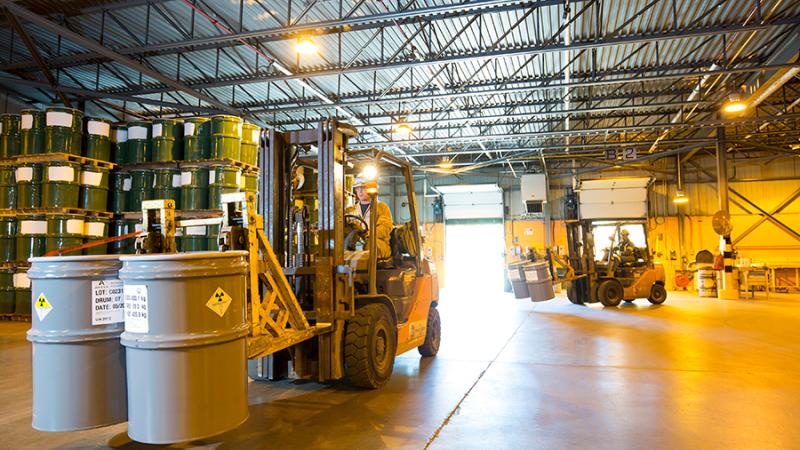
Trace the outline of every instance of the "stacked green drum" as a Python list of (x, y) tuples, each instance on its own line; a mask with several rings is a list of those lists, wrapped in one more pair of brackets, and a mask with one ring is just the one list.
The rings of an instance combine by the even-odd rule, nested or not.
[(111, 127), (111, 134), (110, 138), (113, 156), (113, 162), (120, 164), (124, 164), (128, 163), (127, 156), (128, 151), (127, 134), (127, 124), (113, 124)]
[(0, 166), (0, 209), (11, 209), (16, 208), (16, 193), (15, 170), (13, 166), (8, 165)]
[(20, 261), (27, 261), (30, 257), (41, 256), (45, 253), (47, 232), (47, 223), (46, 216), (42, 215), (19, 215), (18, 220), (16, 247), (16, 259)]
[(0, 314), (10, 314), (14, 313), (15, 307), (15, 292), (13, 284), (13, 276), (15, 271), (14, 268), (6, 267), (0, 269)]
[(208, 209), (208, 202), (209, 196), (208, 192), (209, 180), (209, 172), (208, 168), (198, 167), (188, 167), (183, 169), (181, 176), (181, 207), (185, 210), (197, 210)]
[(45, 152), (45, 113), (38, 110), (29, 109), (21, 111), (20, 134), (20, 154), (25, 155), (40, 154)]
[(49, 208), (78, 208), (79, 204), (80, 176), (80, 164), (68, 161), (48, 161), (43, 164), (43, 184), (42, 207)]
[(246, 192), (251, 192), (256, 193), (258, 189), (258, 173), (250, 172), (243, 172), (241, 177), (240, 190)]
[(235, 167), (221, 166), (214, 166), (209, 173), (209, 198), (208, 209), (219, 209), (221, 205), (221, 195), (225, 193), (239, 192), (239, 188), (241, 173), (240, 169)]
[(151, 161), (151, 147), (152, 125), (150, 121), (136, 121), (128, 123), (127, 132), (127, 150), (125, 159), (127, 163), (142, 163)]
[[(138, 221), (135, 219), (114, 219), (110, 224), (110, 236), (115, 237), (122, 236), (137, 231), (137, 227)], [(114, 241), (109, 244), (108, 249), (110, 254), (131, 254), (135, 253), (134, 242), (135, 244), (135, 237), (131, 237), (126, 239)]]
[(17, 115), (8, 113), (0, 115), (0, 158), (7, 158), (18, 155), (20, 150), (20, 139), (19, 135), (20, 123), (20, 117)]
[[(47, 252), (80, 245), (83, 244), (83, 238), (85, 217), (77, 214), (53, 214), (47, 216), (46, 220), (47, 224), (46, 251)], [(68, 256), (81, 255), (82, 250), (77, 250), (60, 254), (63, 256)]]
[(26, 163), (16, 167), (15, 171), (16, 189), (16, 208), (23, 209), (39, 208), (41, 204), (42, 178), (42, 165), (33, 163)]
[(242, 131), (243, 123), (241, 118), (235, 116), (225, 115), (218, 115), (211, 118), (211, 152), (212, 158), (219, 159), (225, 159), (240, 160), (240, 156), (242, 137)]
[(258, 159), (258, 148), (260, 140), (260, 128), (256, 125), (246, 122), (242, 125), (242, 137), (240, 155), (241, 161), (247, 164), (253, 165), (257, 165)]
[(183, 125), (183, 159), (193, 161), (211, 158), (211, 122), (209, 118), (199, 117), (186, 119)]
[[(109, 229), (110, 221), (106, 218), (89, 216), (85, 219), (84, 226), (84, 243), (90, 243), (105, 239), (109, 236)], [(98, 255), (107, 254), (107, 244), (100, 244), (92, 247), (86, 248), (82, 251), (84, 255)]]
[(105, 119), (97, 118), (88, 118), (86, 126), (87, 136), (85, 157), (91, 158), (103, 161), (111, 161), (111, 122)]
[(16, 246), (17, 224), (17, 220), (15, 216), (0, 216), (0, 260), (5, 261), (16, 261)]
[(31, 285), (30, 280), (27, 275), (28, 269), (27, 267), (17, 267), (13, 276), (13, 281), (15, 292), (15, 308), (14, 313), (21, 315), (31, 315)]
[(109, 182), (110, 174), (110, 170), (106, 168), (96, 166), (86, 165), (82, 167), (80, 182), (80, 207), (84, 209), (96, 211), (106, 211), (108, 206)]
[(46, 109), (45, 122), (45, 149), (47, 153), (66, 153), (80, 156), (81, 154), (83, 131), (83, 113), (78, 110), (62, 107), (51, 107)]
[(181, 159), (182, 149), (182, 139), (183, 131), (182, 122), (176, 119), (155, 119), (152, 125), (152, 153), (153, 161), (173, 161)]
[(207, 226), (202, 225), (200, 226), (188, 226), (183, 228), (181, 242), (181, 252), (200, 251), (208, 251)]
[(155, 182), (155, 186), (153, 192), (153, 199), (170, 199), (175, 201), (175, 209), (181, 209), (180, 201), (181, 197), (180, 191), (181, 185), (181, 173), (178, 169), (170, 168), (160, 168), (154, 170)]
[(128, 194), (132, 186), (132, 179), (129, 173), (124, 171), (115, 171), (111, 173), (111, 185), (113, 189), (111, 193), (111, 212), (118, 214), (128, 211), (127, 202)]
[(207, 246), (209, 251), (215, 251), (219, 250), (218, 239), (220, 225), (208, 225)]
[(142, 201), (152, 199), (154, 182), (154, 171), (146, 169), (136, 169), (130, 171), (131, 177), (131, 189), (127, 192), (126, 207), (127, 211), (142, 211)]

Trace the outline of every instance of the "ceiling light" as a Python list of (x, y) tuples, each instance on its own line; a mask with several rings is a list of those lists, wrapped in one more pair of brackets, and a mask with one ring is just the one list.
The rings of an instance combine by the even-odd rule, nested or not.
[(409, 124), (404, 121), (399, 121), (395, 126), (394, 131), (402, 138), (406, 138), (410, 136), (412, 132), (412, 128)]
[(295, 51), (299, 54), (306, 55), (316, 54), (319, 49), (315, 42), (309, 37), (302, 37), (297, 40), (295, 47)]
[(377, 177), (377, 173), (378, 175), (377, 169), (375, 165), (369, 164), (371, 165), (364, 166), (362, 172), (361, 176), (365, 179), (370, 180), (375, 180)]
[(743, 111), (747, 108), (747, 104), (743, 101), (738, 93), (732, 93), (729, 97), (727, 102), (723, 105), (723, 111), (727, 113), (738, 113)]
[(444, 158), (439, 165), (440, 168), (445, 169), (450, 169), (454, 167), (454, 165), (451, 160)]
[(680, 190), (678, 190), (673, 198), (673, 203), (678, 204), (685, 204), (689, 202), (689, 198)]

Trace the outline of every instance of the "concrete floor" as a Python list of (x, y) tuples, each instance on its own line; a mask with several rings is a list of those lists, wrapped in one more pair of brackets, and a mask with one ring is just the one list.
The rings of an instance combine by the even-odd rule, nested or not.
[[(472, 290), (467, 293), (445, 292), (441, 306), (443, 340), (439, 356), (424, 360), (414, 351), (398, 358), (390, 385), (378, 391), (359, 391), (340, 385), (325, 386), (306, 382), (250, 383), (250, 419), (239, 428), (214, 439), (179, 446), (183, 448), (327, 448), (334, 449), (419, 448), (449, 449), (526, 448), (797, 448), (800, 443), (800, 338), (800, 295), (771, 296), (770, 300), (722, 301), (672, 293), (664, 305), (652, 306), (644, 300), (615, 309), (574, 306), (562, 299), (536, 304), (511, 298), (508, 294), (482, 293)], [(125, 424), (77, 433), (41, 433), (30, 428), (30, 347), (23, 337), (28, 325), (0, 321), (0, 449), (146, 448), (128, 439)]]

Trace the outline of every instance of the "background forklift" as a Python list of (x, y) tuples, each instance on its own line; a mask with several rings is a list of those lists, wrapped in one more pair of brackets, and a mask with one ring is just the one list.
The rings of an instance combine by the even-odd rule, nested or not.
[[(629, 303), (638, 298), (647, 298), (652, 304), (661, 304), (666, 300), (665, 275), (663, 265), (653, 261), (647, 242), (646, 224), (645, 220), (578, 219), (578, 204), (575, 191), (569, 189), (565, 200), (568, 261), (568, 277), (563, 280), (567, 282), (567, 297), (574, 304), (599, 302), (608, 307), (617, 306), (624, 300)], [(635, 246), (630, 254), (623, 254), (615, 250), (620, 242), (623, 229), (635, 237)], [(608, 247), (597, 252), (596, 238), (604, 239), (609, 237)]]
[[(222, 218), (218, 241), (220, 250), (248, 250), (249, 262), (247, 315), (250, 326), (248, 340), (249, 376), (257, 380), (273, 380), (288, 376), (289, 361), (298, 377), (324, 382), (346, 378), (354, 386), (378, 389), (391, 378), (395, 356), (416, 348), (422, 356), (434, 356), (438, 351), (441, 333), (437, 306), (439, 297), (435, 267), (421, 255), (421, 241), (411, 168), (406, 162), (379, 151), (347, 152), (347, 139), (356, 135), (354, 127), (334, 121), (324, 121), (315, 129), (285, 133), (271, 130), (261, 144), (260, 198), (249, 192), (222, 194)], [(391, 258), (378, 261), (374, 232), (375, 224), (358, 223), (355, 216), (344, 217), (352, 176), (368, 165), (378, 170), (394, 170), (405, 179), (410, 222), (393, 228)], [(174, 223), (171, 201), (157, 200), (144, 203), (144, 234), (138, 237), (136, 247), (141, 253), (173, 251), (175, 226), (221, 223), (219, 218), (203, 218)], [(372, 202), (376, 201), (377, 181), (373, 181)]]

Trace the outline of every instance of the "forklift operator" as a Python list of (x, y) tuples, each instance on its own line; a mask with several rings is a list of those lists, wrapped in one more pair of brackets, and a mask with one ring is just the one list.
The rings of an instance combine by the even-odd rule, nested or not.
[(636, 258), (635, 256), (636, 250), (634, 245), (631, 241), (629, 237), (629, 231), (624, 229), (621, 232), (621, 240), (617, 248), (617, 252), (620, 258), (623, 263), (630, 263), (634, 262)]
[[(393, 227), (393, 221), (390, 209), (386, 204), (375, 199), (375, 208), (377, 212), (376, 223), (376, 231), (377, 257), (379, 260), (391, 257), (391, 251), (390, 238)], [(366, 224), (370, 223), (371, 206), (372, 198), (364, 186), (366, 180), (360, 179), (356, 179), (354, 190), (358, 200), (356, 204), (347, 209), (346, 214), (351, 214), (363, 218)]]

